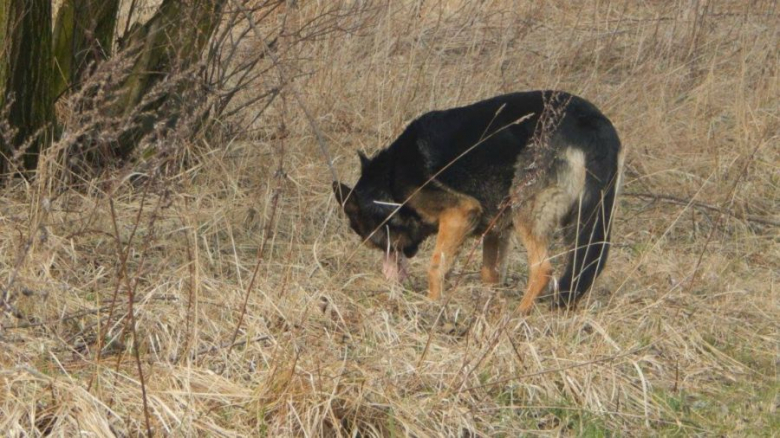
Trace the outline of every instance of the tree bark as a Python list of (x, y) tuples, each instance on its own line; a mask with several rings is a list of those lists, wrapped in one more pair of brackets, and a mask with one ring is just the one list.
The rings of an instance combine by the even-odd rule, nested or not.
[[(156, 114), (157, 109), (172, 96), (168, 93), (162, 93), (154, 99), (149, 99), (149, 93), (159, 82), (172, 73), (183, 71), (199, 60), (210, 38), (219, 24), (226, 0), (164, 0), (156, 14), (145, 25), (135, 27), (121, 44), (129, 50), (134, 51), (136, 58), (132, 71), (122, 85), (121, 96), (115, 108), (117, 113), (125, 116), (142, 111), (137, 127), (121, 137), (116, 152), (119, 158), (126, 158), (143, 136), (153, 130), (155, 124), (160, 121), (160, 115)], [(168, 120), (176, 120), (177, 114), (167, 114)]]
[[(11, 160), (22, 157), (24, 170), (36, 168), (38, 153), (51, 143), (55, 125), (54, 100), (85, 76), (87, 67), (110, 56), (113, 44), (119, 0), (65, 0), (58, 14), (54, 39), (52, 35), (51, 0), (0, 0), (0, 111), (0, 172), (5, 173), (12, 169)], [(177, 77), (164, 87), (154, 89), (162, 81), (184, 71), (200, 59), (221, 19), (226, 0), (164, 0), (156, 13), (146, 24), (133, 26), (120, 44), (132, 59), (132, 67), (125, 78), (112, 89), (116, 97), (105, 113), (113, 120), (133, 118), (132, 128), (122, 133), (117, 141), (101, 145), (100, 150), (110, 150), (108, 160), (128, 158), (140, 140), (161, 121), (174, 125), (184, 103), (176, 101), (176, 96), (188, 86), (186, 80)], [(106, 163), (98, 158), (97, 166)]]
[(52, 60), (51, 39), (51, 0), (0, 0), (0, 35), (4, 36), (0, 44), (3, 55), (0, 64), (0, 91), (3, 109), (7, 108), (7, 129), (14, 131), (12, 135), (0, 135), (0, 172), (7, 173), (10, 169), (10, 160), (20, 157), (25, 170), (32, 170), (36, 167), (39, 152), (50, 144), (55, 120), (53, 102), (51, 95)]
[[(8, 52), (8, 43), (7, 36), (9, 29), (8, 11), (10, 4), (10, 0), (0, 0), (0, 117), (2, 117), (3, 111), (5, 108), (5, 87), (7, 76), (9, 71)], [(2, 146), (2, 139), (0, 139), (0, 146)]]
[(53, 51), (55, 63), (55, 71), (52, 87), (52, 92), (55, 99), (62, 94), (71, 86), (84, 77), (86, 68), (111, 56), (118, 10), (119, 10), (119, 0), (65, 0), (59, 10), (55, 22)]

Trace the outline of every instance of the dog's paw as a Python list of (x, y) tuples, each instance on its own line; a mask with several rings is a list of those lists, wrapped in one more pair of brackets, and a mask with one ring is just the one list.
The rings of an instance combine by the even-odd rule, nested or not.
[(560, 291), (555, 294), (553, 302), (553, 306), (560, 309), (570, 309), (575, 307), (577, 300), (576, 293), (572, 291)]

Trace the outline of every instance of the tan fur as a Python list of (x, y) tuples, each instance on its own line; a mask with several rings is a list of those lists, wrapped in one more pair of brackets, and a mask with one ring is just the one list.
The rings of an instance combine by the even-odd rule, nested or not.
[[(514, 215), (515, 228), (528, 253), (529, 277), (525, 293), (518, 309), (526, 315), (533, 307), (534, 301), (549, 283), (552, 269), (549, 259), (548, 240), (572, 205), (578, 201), (584, 189), (586, 173), (584, 153), (568, 147), (563, 153), (565, 163), (551, 179), (553, 183), (534, 194), (523, 204), (523, 208)], [(445, 278), (460, 247), (465, 239), (473, 231), (483, 208), (475, 198), (454, 191), (435, 181), (433, 185), (439, 190), (422, 190), (409, 200), (409, 206), (413, 208), (425, 222), (438, 225), (436, 243), (428, 272), (428, 298), (438, 299), (441, 295)], [(502, 281), (506, 273), (506, 257), (510, 243), (509, 233), (504, 231), (493, 231), (485, 236), (483, 244), (481, 277), (485, 283), (494, 284)]]
[[(586, 180), (585, 155), (581, 151), (568, 147), (563, 152), (564, 165), (558, 168), (555, 175), (550, 175), (551, 184), (532, 194), (523, 202), (512, 218), (517, 232), (527, 250), (529, 269), (529, 278), (527, 288), (518, 310), (526, 315), (530, 311), (536, 299), (549, 283), (552, 271), (549, 255), (548, 241), (572, 206), (580, 201)], [(436, 181), (432, 181), (437, 190), (422, 190), (410, 199), (409, 206), (415, 210), (426, 223), (438, 225), (436, 244), (428, 272), (429, 280), (429, 298), (437, 299), (441, 296), (444, 280), (461, 245), (474, 228), (483, 209), (476, 199), (454, 191)], [(483, 244), (483, 258), (481, 277), (485, 283), (494, 284), (504, 280), (506, 265), (506, 257), (510, 243), (509, 232), (495, 230), (485, 236)]]
[(536, 298), (548, 284), (552, 270), (548, 257), (548, 241), (572, 206), (580, 201), (585, 186), (586, 172), (584, 152), (569, 147), (564, 153), (565, 166), (557, 170), (557, 174), (552, 179), (552, 184), (531, 195), (514, 214), (515, 227), (527, 251), (529, 270), (529, 278), (526, 291), (519, 307), (521, 313), (526, 314), (530, 311)]
[(411, 197), (407, 205), (413, 209), (421, 217), (424, 222), (435, 225), (439, 223), (441, 215), (447, 210), (458, 207), (473, 210), (473, 214), (478, 217), (482, 213), (482, 208), (478, 200), (472, 197), (455, 191), (435, 180), (430, 183), (436, 190), (431, 190), (424, 188)]
[(555, 231), (560, 221), (578, 199), (584, 188), (586, 175), (585, 158), (581, 151), (569, 148), (564, 155), (567, 166), (559, 170), (552, 185), (543, 189), (532, 197), (532, 199), (528, 204), (531, 208), (530, 218), (533, 231), (540, 236), (549, 236)]
[(548, 246), (546, 238), (536, 234), (524, 224), (517, 222), (516, 228), (527, 251), (529, 271), (529, 277), (526, 291), (520, 304), (518, 310), (522, 314), (528, 314), (533, 306), (535, 300), (548, 284), (552, 271), (552, 266), (548, 258)]
[(468, 235), (473, 231), (482, 212), (482, 207), (476, 199), (450, 190), (446, 191), (446, 196), (442, 196), (440, 192), (422, 190), (410, 200), (410, 206), (415, 209), (422, 218), (429, 223), (438, 225), (438, 232), (434, 251), (428, 273), (429, 277), (429, 298), (436, 299), (441, 295), (443, 282), (461, 245)]

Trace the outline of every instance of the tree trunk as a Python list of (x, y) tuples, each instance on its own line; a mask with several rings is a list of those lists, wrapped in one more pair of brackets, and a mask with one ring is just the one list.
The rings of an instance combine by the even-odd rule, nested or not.
[[(1, 124), (5, 108), (5, 87), (7, 76), (9, 71), (8, 46), (9, 46), (7, 36), (9, 29), (8, 11), (10, 4), (10, 0), (0, 0), (0, 122)], [(0, 146), (3, 146), (2, 139), (4, 136), (2, 131), (3, 127), (0, 124)], [(0, 156), (0, 161), (3, 161), (1, 157)]]
[[(155, 125), (161, 118), (156, 112), (171, 96), (165, 91), (153, 99), (149, 99), (149, 92), (164, 78), (175, 72), (181, 72), (199, 60), (209, 40), (219, 23), (226, 0), (164, 0), (156, 14), (146, 23), (131, 30), (122, 45), (133, 52), (137, 58), (129, 75), (122, 85), (121, 96), (115, 108), (117, 113), (126, 116), (141, 112), (138, 122), (138, 128), (130, 131), (121, 137), (115, 154), (120, 158), (126, 158), (141, 138), (153, 130)], [(168, 120), (176, 120), (177, 114), (166, 114)]]
[(52, 85), (53, 95), (55, 99), (62, 94), (72, 85), (79, 82), (84, 76), (86, 68), (111, 56), (114, 38), (117, 15), (119, 8), (119, 0), (65, 0), (59, 9), (55, 23), (53, 52), (55, 63), (55, 72)]
[[(16, 168), (15, 158), (23, 158), (24, 170), (36, 168), (38, 153), (51, 142), (55, 126), (54, 99), (87, 75), (86, 67), (111, 55), (119, 0), (64, 0), (57, 17), (54, 42), (52, 36), (51, 0), (0, 0), (0, 126), (0, 172), (5, 173)], [(136, 26), (124, 37), (123, 46), (133, 58), (129, 74), (113, 88), (116, 98), (105, 112), (109, 120), (132, 118), (131, 128), (123, 132), (115, 142), (84, 138), (88, 143), (110, 149), (108, 160), (128, 158), (140, 140), (162, 121), (173, 126), (184, 103), (176, 101), (177, 96), (188, 87), (186, 75), (176, 79), (176, 73), (184, 71), (200, 59), (221, 19), (222, 12), (227, 0), (164, 0), (156, 13), (146, 24)], [(163, 87), (155, 89), (165, 78), (174, 78)], [(97, 165), (106, 164), (98, 157)]]
[(51, 0), (0, 0), (0, 27), (2, 58), (0, 62), (0, 92), (2, 96), (3, 109), (9, 110), (4, 115), (7, 119), (6, 132), (0, 134), (0, 172), (7, 173), (17, 157), (22, 158), (24, 170), (34, 170), (37, 164), (38, 153), (50, 143), (55, 119), (51, 89), (52, 70), (51, 41)]

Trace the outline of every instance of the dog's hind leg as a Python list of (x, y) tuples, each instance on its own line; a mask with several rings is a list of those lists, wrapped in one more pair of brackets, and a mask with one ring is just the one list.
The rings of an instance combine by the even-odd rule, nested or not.
[(502, 282), (506, 277), (507, 253), (511, 242), (510, 237), (510, 233), (505, 231), (491, 231), (484, 236), (483, 243), (483, 261), (481, 271), (481, 277), (483, 282), (487, 284), (496, 284)]
[(482, 208), (477, 201), (472, 198), (464, 197), (455, 206), (443, 210), (438, 216), (438, 232), (434, 252), (429, 270), (429, 298), (438, 299), (441, 295), (443, 281), (451, 266), (453, 260), (466, 237), (473, 231)]
[(528, 264), (529, 268), (529, 277), (526, 291), (520, 304), (518, 310), (524, 315), (528, 314), (533, 306), (535, 300), (547, 285), (550, 279), (552, 271), (552, 266), (548, 258), (548, 244), (546, 236), (541, 236), (535, 232), (533, 228), (523, 223), (516, 223), (516, 228), (527, 251)]
[(548, 242), (550, 238), (582, 196), (586, 180), (585, 154), (580, 149), (566, 148), (555, 160), (552, 168), (546, 171), (546, 176), (541, 178), (535, 187), (529, 187), (524, 201), (514, 207), (514, 225), (528, 252), (529, 276), (527, 289), (519, 307), (520, 312), (527, 314), (531, 309), (536, 298), (549, 282), (552, 271), (549, 255)]

